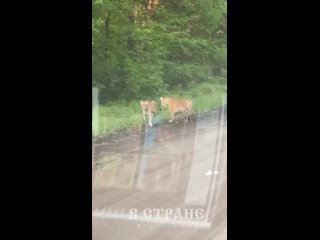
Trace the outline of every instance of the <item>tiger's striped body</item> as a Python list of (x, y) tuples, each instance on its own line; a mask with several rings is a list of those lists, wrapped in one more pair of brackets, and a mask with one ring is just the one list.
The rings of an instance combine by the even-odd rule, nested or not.
[(171, 117), (170, 122), (172, 122), (174, 118), (175, 114), (180, 112), (182, 113), (186, 113), (187, 117), (187, 123), (188, 121), (189, 123), (192, 112), (192, 100), (186, 99), (176, 99), (165, 97), (167, 98), (160, 98), (161, 102), (161, 104), (163, 107), (168, 106)]
[(146, 100), (144, 101), (140, 101), (141, 106), (143, 113), (143, 119), (146, 120), (146, 116), (148, 116), (148, 124), (149, 126), (153, 126), (153, 119), (157, 109), (157, 106), (155, 101)]

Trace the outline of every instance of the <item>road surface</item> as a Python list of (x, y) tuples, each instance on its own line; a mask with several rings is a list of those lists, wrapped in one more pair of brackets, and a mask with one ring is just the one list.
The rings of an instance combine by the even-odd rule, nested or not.
[(93, 144), (93, 203), (92, 210), (93, 232), (93, 240), (178, 240), (182, 239), (199, 240), (227, 240), (227, 122), (226, 107), (197, 116), (189, 123), (181, 122), (165, 124), (154, 126), (132, 134), (115, 136)]

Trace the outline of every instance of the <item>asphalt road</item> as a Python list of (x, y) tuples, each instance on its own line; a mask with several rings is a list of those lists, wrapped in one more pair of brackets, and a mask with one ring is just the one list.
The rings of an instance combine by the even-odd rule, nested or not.
[(199, 240), (227, 240), (227, 121), (226, 108), (220, 110), (208, 112), (195, 118), (189, 123), (180, 122), (154, 126), (139, 132), (112, 138), (93, 144), (93, 220), (93, 240), (116, 240), (120, 239), (145, 240), (153, 239), (160, 240), (190, 239)]

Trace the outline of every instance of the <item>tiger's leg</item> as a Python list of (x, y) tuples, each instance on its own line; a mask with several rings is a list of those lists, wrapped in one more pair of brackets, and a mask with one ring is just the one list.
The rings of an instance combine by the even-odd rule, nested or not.
[(146, 113), (144, 109), (143, 112), (143, 120), (146, 121)]
[(171, 119), (169, 121), (170, 123), (173, 122), (173, 121), (175, 114), (174, 112), (171, 112)]
[(149, 113), (148, 115), (149, 121), (149, 126), (153, 126), (152, 121), (153, 123), (153, 113)]
[(187, 116), (187, 122), (186, 120), (187, 124), (189, 121), (190, 123), (191, 117), (192, 112), (190, 111), (188, 111), (186, 112)]

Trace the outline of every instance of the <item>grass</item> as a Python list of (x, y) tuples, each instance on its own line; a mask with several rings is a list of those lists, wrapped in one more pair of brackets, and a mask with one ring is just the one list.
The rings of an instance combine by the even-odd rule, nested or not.
[[(139, 101), (133, 101), (129, 103), (120, 102), (109, 104), (99, 105), (99, 108), (93, 110), (97, 110), (99, 111), (94, 113), (99, 117), (99, 121), (93, 121), (93, 136), (110, 134), (122, 129), (136, 128), (145, 124), (142, 117), (142, 112)], [(172, 92), (166, 96), (177, 98), (187, 98), (193, 100), (193, 112), (203, 112), (220, 106), (227, 94), (226, 92), (225, 85), (209, 83), (202, 83), (188, 90)], [(160, 106), (160, 98), (158, 101), (158, 109), (162, 108), (155, 117), (154, 122), (157, 123), (161, 123), (167, 121), (170, 116), (168, 109)]]
[(116, 103), (105, 105), (99, 105), (99, 123), (93, 122), (93, 128), (97, 130), (95, 135), (109, 134), (121, 129), (128, 128), (132, 128), (137, 127), (142, 125), (142, 115), (140, 105), (138, 101), (132, 102), (128, 104), (124, 103)]

